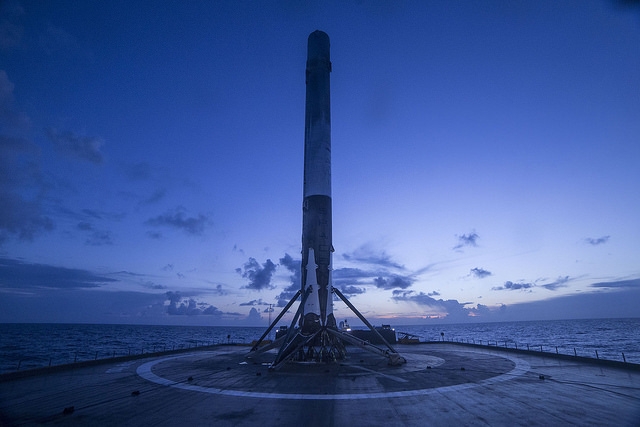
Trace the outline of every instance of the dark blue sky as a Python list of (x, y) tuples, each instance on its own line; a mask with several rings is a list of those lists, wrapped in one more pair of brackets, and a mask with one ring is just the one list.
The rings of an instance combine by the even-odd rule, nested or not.
[[(306, 37), (317, 28), (329, 33), (332, 45), (332, 125), (335, 282), (369, 318), (395, 323), (621, 316), (639, 316), (640, 280), (638, 257), (640, 198), (640, 8), (633, 3), (594, 0), (519, 2), (506, 1), (188, 2), (36, 2), (4, 1), (0, 6), (0, 321), (35, 321), (220, 324), (256, 324), (269, 304), (284, 304), (295, 286), (300, 257)], [(337, 317), (353, 317), (336, 302)]]

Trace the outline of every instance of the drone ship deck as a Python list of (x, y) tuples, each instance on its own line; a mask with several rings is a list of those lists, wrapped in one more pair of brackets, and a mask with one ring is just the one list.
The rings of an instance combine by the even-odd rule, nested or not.
[(396, 346), (408, 362), (400, 366), (387, 366), (386, 360), (358, 348), (349, 347), (348, 358), (336, 364), (288, 363), (278, 370), (268, 369), (275, 352), (267, 352), (258, 359), (247, 358), (248, 348), (244, 346), (214, 346), (177, 354), (152, 355), (135, 359), (122, 358), (95, 364), (73, 365), (0, 376), (0, 425), (63, 424), (104, 425), (174, 425), (188, 423), (198, 425), (332, 425), (367, 426), (408, 425), (640, 425), (640, 368), (633, 364), (615, 366), (530, 351), (510, 352), (503, 349), (448, 343), (431, 343), (419, 345)]

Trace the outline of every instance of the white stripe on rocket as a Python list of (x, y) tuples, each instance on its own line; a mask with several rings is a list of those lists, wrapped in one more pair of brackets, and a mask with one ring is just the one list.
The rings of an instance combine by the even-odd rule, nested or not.
[(305, 304), (304, 309), (304, 314), (312, 313), (320, 315), (320, 310), (318, 294), (317, 267), (318, 267), (315, 263), (315, 257), (313, 248), (309, 248), (309, 252), (308, 261), (306, 267), (307, 274), (306, 276), (305, 291), (310, 286), (312, 287), (311, 292), (308, 297)]

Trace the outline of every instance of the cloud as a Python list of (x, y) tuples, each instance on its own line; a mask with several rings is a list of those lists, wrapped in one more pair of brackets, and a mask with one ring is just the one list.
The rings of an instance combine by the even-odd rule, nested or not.
[[(205, 229), (211, 222), (209, 218), (203, 214), (200, 214), (196, 217), (187, 217), (185, 208), (177, 207), (175, 210), (167, 212), (154, 218), (151, 218), (145, 221), (145, 225), (160, 227), (166, 227), (181, 230), (189, 235), (203, 235)], [(149, 236), (155, 238), (160, 237), (159, 233), (155, 234)]]
[(15, 110), (13, 103), (13, 92), (14, 86), (4, 70), (0, 70), (0, 245), (11, 236), (16, 236), (21, 240), (31, 241), (39, 234), (53, 230), (55, 224), (44, 212), (43, 203), (47, 190), (39, 165), (40, 150), (38, 146), (23, 136), (29, 133), (29, 121), (26, 115)]
[[(456, 300), (435, 299), (428, 295), (422, 292), (416, 293), (413, 291), (396, 291), (393, 292), (392, 299), (397, 302), (399, 301), (410, 302), (422, 306), (427, 307), (441, 315), (446, 319), (462, 320), (468, 318), (472, 310), (464, 307), (471, 303), (460, 303)], [(475, 314), (479, 314), (483, 310), (476, 308)]]
[(381, 271), (370, 271), (364, 270), (357, 268), (341, 268), (333, 271), (333, 279), (366, 279), (376, 277), (385, 273)]
[(276, 266), (269, 258), (261, 267), (255, 258), (250, 258), (244, 265), (243, 268), (238, 268), (235, 270), (245, 278), (249, 279), (249, 284), (242, 288), (255, 290), (272, 289), (271, 281), (272, 276), (276, 268)]
[(636, 284), (624, 282), (635, 282), (631, 281), (610, 282), (610, 284), (621, 284), (611, 286), (618, 289), (614, 291), (608, 291), (601, 289), (609, 286), (595, 286), (600, 289), (598, 292), (586, 292), (561, 296), (544, 300), (510, 305), (496, 312), (498, 319), (502, 321), (570, 319), (581, 319), (638, 317), (638, 301), (640, 301), (640, 279), (636, 279)]
[[(353, 267), (338, 268), (333, 271), (333, 285), (342, 291), (345, 295), (350, 296), (366, 293), (366, 286), (374, 286), (380, 289), (405, 289), (411, 286), (415, 281), (414, 274), (393, 274), (386, 268), (393, 268), (399, 270), (405, 270), (404, 266), (394, 262), (384, 253), (375, 253), (368, 245), (363, 245), (351, 255), (344, 257), (351, 261), (381, 266), (377, 269), (365, 269)], [(294, 260), (288, 253), (278, 261), (292, 273), (290, 277), (291, 283), (276, 297), (279, 307), (283, 307), (301, 287), (301, 277), (300, 272), (301, 260)]]
[(228, 293), (224, 288), (223, 284), (217, 283), (209, 280), (205, 280), (203, 281), (214, 286), (213, 288), (207, 288), (207, 293), (222, 296), (227, 295)]
[(430, 306), (434, 306), (438, 304), (438, 300), (435, 299), (422, 292), (417, 293), (412, 290), (407, 291), (399, 290), (394, 290), (392, 293), (392, 298), (396, 301), (408, 301), (416, 303), (420, 305)]
[(255, 308), (251, 308), (251, 309), (245, 321), (245, 322), (249, 324), (254, 323), (259, 323), (263, 319), (262, 318), (259, 312)]
[(165, 197), (166, 193), (166, 189), (162, 188), (157, 190), (150, 196), (146, 199), (142, 201), (142, 205), (147, 205), (154, 204), (160, 201)]
[(146, 181), (152, 179), (152, 168), (150, 164), (146, 162), (139, 162), (137, 163), (124, 165), (123, 168), (126, 177), (131, 181)]
[(175, 304), (179, 303), (182, 298), (180, 292), (174, 292), (168, 291), (170, 292), (166, 292), (166, 300), (167, 298), (170, 302), (171, 303)]
[(98, 246), (109, 245), (113, 244), (113, 241), (111, 232), (102, 230), (102, 231), (97, 230), (92, 232), (90, 236), (86, 239), (85, 244), (92, 246)]
[(10, 235), (17, 236), (20, 240), (31, 241), (39, 234), (50, 231), (54, 229), (54, 224), (52, 220), (42, 212), (42, 206), (39, 199), (33, 200), (25, 200), (19, 195), (6, 190), (0, 189), (0, 244), (6, 240)]
[(88, 271), (79, 269), (73, 269), (42, 264), (30, 263), (8, 258), (0, 258), (0, 288), (11, 289), (26, 289), (33, 290), (46, 288), (51, 289), (67, 289), (90, 288), (97, 288), (109, 283), (116, 282), (117, 280), (92, 273)]
[(214, 289), (212, 289), (212, 293), (219, 295), (226, 295), (227, 293), (228, 292), (224, 290), (222, 285), (218, 283)]
[(299, 284), (301, 278), (301, 259), (294, 259), (287, 253), (285, 253), (285, 256), (279, 259), (279, 263), (285, 267), (289, 271), (294, 274), (290, 275), (291, 282)]
[(492, 275), (492, 273), (482, 268), (474, 268), (470, 270), (470, 274), (480, 279), (485, 278)]
[(591, 238), (589, 237), (584, 239), (586, 243), (587, 243), (594, 246), (602, 244), (607, 243), (610, 238), (609, 234), (608, 236), (604, 236), (597, 238)]
[(106, 221), (121, 221), (125, 216), (125, 214), (94, 210), (95, 209), (83, 209), (80, 211), (76, 211), (62, 207), (57, 210), (61, 215), (72, 220), (78, 221), (76, 224), (75, 229), (81, 232), (85, 237), (85, 244), (93, 246), (112, 245), (114, 239), (111, 231), (96, 227), (96, 223), (103, 223)]
[(95, 137), (81, 136), (69, 131), (60, 132), (53, 128), (47, 128), (46, 134), (57, 150), (68, 156), (93, 163), (98, 165), (104, 163), (104, 155), (99, 151), (104, 142), (99, 138)]
[(403, 270), (406, 267), (391, 260), (391, 257), (383, 251), (378, 251), (373, 248), (371, 244), (364, 244), (350, 254), (346, 253), (342, 255), (345, 260), (369, 264), (384, 267)]
[(294, 260), (289, 254), (285, 253), (285, 256), (279, 260), (279, 264), (285, 267), (292, 274), (289, 276), (290, 280), (290, 284), (276, 297), (278, 307), (284, 307), (301, 287), (301, 260)]
[(410, 286), (415, 282), (415, 278), (411, 275), (390, 274), (386, 269), (374, 270), (365, 270), (358, 268), (343, 268), (334, 270), (333, 275), (335, 284), (343, 286), (356, 283), (360, 285), (373, 285), (381, 289), (390, 289), (399, 288), (404, 289)]
[(404, 277), (395, 275), (388, 278), (384, 278), (380, 276), (374, 279), (374, 283), (377, 288), (388, 290), (397, 288), (401, 289), (405, 289), (411, 286), (411, 285), (414, 280), (408, 277)]
[(198, 303), (192, 298), (184, 300), (179, 292), (172, 292), (170, 291), (165, 294), (169, 304), (167, 307), (167, 313), (170, 315), (180, 315), (195, 316), (199, 315), (216, 316), (222, 316), (224, 313), (214, 306), (204, 303)]
[(466, 246), (477, 247), (477, 242), (479, 235), (474, 231), (468, 234), (464, 234), (460, 236), (456, 235), (458, 239), (458, 244), (452, 248), (455, 250), (459, 250)]
[[(560, 276), (554, 281), (549, 283), (538, 285), (534, 283), (530, 283), (524, 282), (515, 283), (511, 281), (506, 281), (504, 285), (502, 286), (493, 287), (492, 290), (496, 290), (500, 291), (503, 290), (513, 291), (518, 290), (531, 292), (531, 289), (535, 287), (542, 287), (548, 290), (554, 291), (559, 288), (566, 287), (566, 283), (573, 279), (568, 276)], [(535, 282), (541, 281), (547, 279), (539, 279)]]
[(640, 279), (633, 279), (631, 280), (623, 280), (611, 282), (600, 282), (591, 284), (590, 286), (596, 288), (640, 288)]
[(503, 286), (493, 287), (492, 290), (524, 290), (529, 289), (535, 287), (535, 284), (531, 283), (515, 283), (507, 280)]
[(482, 304), (477, 304), (476, 307), (464, 308), (469, 311), (470, 315), (474, 316), (475, 317), (485, 317), (485, 318), (491, 315), (492, 313), (491, 309), (487, 306)]
[(94, 289), (56, 289), (50, 288), (40, 290), (36, 292), (8, 293), (3, 292), (0, 298), (0, 322), (74, 323), (80, 322), (97, 324), (118, 323), (134, 324), (139, 323), (146, 323), (157, 324), (161, 322), (166, 322), (167, 316), (164, 303), (166, 299), (164, 293), (153, 293)]
[(111, 274), (127, 277), (142, 277), (146, 276), (144, 274), (136, 273), (129, 271), (125, 270), (121, 270), (113, 273)]
[(137, 202), (139, 206), (145, 206), (152, 205), (164, 200), (168, 191), (166, 187), (168, 182), (172, 182), (167, 171), (162, 168), (152, 167), (148, 162), (131, 163), (121, 164), (120, 167), (126, 179), (132, 183), (138, 184), (145, 183), (156, 188), (149, 194), (149, 187), (145, 187), (144, 192), (149, 195), (142, 196), (131, 191), (120, 192), (124, 197), (129, 200), (133, 199)]
[(277, 304), (278, 307), (284, 307), (288, 304), (291, 299), (300, 288), (300, 285), (292, 284), (284, 289), (280, 294), (276, 296)]
[(263, 299), (256, 299), (258, 300), (253, 300), (239, 304), (239, 306), (246, 306), (265, 305), (270, 305), (270, 304), (263, 301), (261, 300)]
[(173, 184), (178, 180), (172, 177), (170, 171), (165, 167), (160, 167), (154, 166), (146, 162), (138, 162), (134, 163), (120, 163), (119, 167), (124, 176), (131, 184), (126, 191), (120, 191), (119, 194), (125, 200), (136, 203), (138, 207), (144, 207), (157, 204), (165, 199)]
[(366, 288), (353, 286), (349, 285), (342, 285), (340, 286), (336, 286), (345, 296), (349, 297), (365, 293), (366, 292)]
[(566, 283), (570, 281), (571, 280), (568, 275), (563, 277), (559, 277), (556, 281), (549, 283), (541, 285), (540, 286), (552, 291), (554, 291), (562, 287), (567, 287)]
[(111, 245), (113, 242), (111, 232), (102, 230), (96, 230), (93, 225), (87, 222), (81, 222), (77, 224), (77, 228), (82, 231), (88, 232), (88, 236), (86, 240), (85, 239), (85, 244), (93, 246)]
[(93, 219), (106, 219), (116, 221), (121, 220), (125, 215), (121, 213), (116, 213), (105, 211), (100, 211), (92, 209), (83, 209), (81, 212), (85, 217), (89, 217)]

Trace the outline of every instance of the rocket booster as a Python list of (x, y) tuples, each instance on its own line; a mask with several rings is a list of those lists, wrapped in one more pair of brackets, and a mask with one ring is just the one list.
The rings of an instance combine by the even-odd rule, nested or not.
[(323, 326), (335, 326), (335, 319), (333, 315), (331, 272), (332, 266), (332, 215), (331, 192), (331, 127), (330, 104), (330, 74), (331, 70), (329, 37), (325, 32), (315, 31), (308, 36), (308, 45), (306, 71), (305, 135), (304, 156), (302, 259), (302, 292), (311, 286), (311, 290), (304, 307), (304, 315), (302, 319), (302, 332), (312, 332)]

